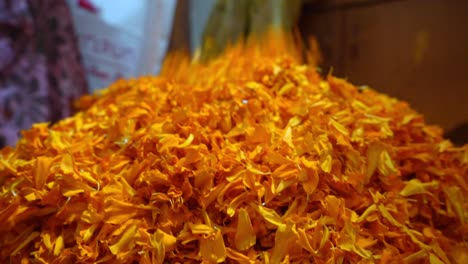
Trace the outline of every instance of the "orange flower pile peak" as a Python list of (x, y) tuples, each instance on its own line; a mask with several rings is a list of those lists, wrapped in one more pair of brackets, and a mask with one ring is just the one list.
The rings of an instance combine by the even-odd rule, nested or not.
[(221, 56), (206, 64), (185, 62), (176, 56), (167, 61), (161, 76), (118, 81), (97, 95), (83, 97), (80, 102), (81, 112), (54, 125), (38, 124), (27, 130), (15, 147), (0, 150), (0, 263), (351, 263), (468, 263), (468, 214), (468, 146), (458, 148), (442, 138), (440, 129), (425, 124), (423, 118), (405, 103), (369, 89), (361, 89), (335, 77), (320, 78), (314, 66), (301, 64), (298, 53), (277, 43), (277, 39), (261, 45), (249, 44), (230, 48)]

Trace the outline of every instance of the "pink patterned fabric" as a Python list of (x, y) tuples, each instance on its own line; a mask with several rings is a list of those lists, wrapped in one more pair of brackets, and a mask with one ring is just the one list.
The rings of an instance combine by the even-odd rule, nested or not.
[(83, 68), (80, 61), (76, 38), (73, 31), (72, 20), (65, 1), (57, 0), (0, 0), (0, 147), (15, 144), (22, 129), (28, 129), (33, 123), (49, 121), (54, 122), (72, 114), (72, 102), (87, 91), (87, 86)]

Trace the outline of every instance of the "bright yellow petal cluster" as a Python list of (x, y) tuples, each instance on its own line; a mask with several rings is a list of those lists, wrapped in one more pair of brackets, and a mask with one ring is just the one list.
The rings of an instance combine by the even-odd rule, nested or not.
[(361, 89), (335, 77), (320, 78), (314, 66), (300, 64), (300, 54), (280, 40), (273, 38), (259, 45), (255, 42), (230, 48), (221, 56), (206, 64), (188, 62), (175, 56), (168, 60), (161, 76), (118, 81), (97, 95), (83, 97), (80, 102), (81, 112), (53, 125), (37, 124), (27, 131), (15, 147), (0, 150), (0, 263), (351, 263), (468, 263), (468, 146), (457, 148), (443, 138), (440, 129), (425, 124), (422, 116), (402, 102), (369, 89)]

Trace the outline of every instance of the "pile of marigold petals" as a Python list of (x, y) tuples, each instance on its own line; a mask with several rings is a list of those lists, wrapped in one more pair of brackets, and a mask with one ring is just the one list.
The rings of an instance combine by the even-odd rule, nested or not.
[(23, 133), (23, 137), (14, 148), (4, 148), (0, 152), (0, 261), (6, 263), (220, 263), (468, 263), (467, 226), (468, 184), (468, 146), (456, 147), (443, 138), (440, 128), (425, 125), (423, 117), (405, 103), (367, 88), (360, 88), (332, 76), (321, 78), (314, 67), (300, 64), (296, 55), (289, 56), (286, 48), (264, 48), (237, 45), (207, 64), (185, 62), (176, 56), (168, 60), (161, 76), (118, 81), (98, 94), (81, 98), (81, 112), (54, 125), (37, 124)]

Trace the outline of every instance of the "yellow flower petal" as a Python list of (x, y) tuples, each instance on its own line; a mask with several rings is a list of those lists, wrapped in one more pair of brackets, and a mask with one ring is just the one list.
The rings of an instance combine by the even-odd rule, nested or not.
[(235, 244), (237, 249), (242, 251), (246, 250), (252, 246), (256, 243), (256, 236), (249, 216), (247, 211), (244, 209), (240, 209), (238, 215), (238, 222), (236, 230), (235, 239)]

